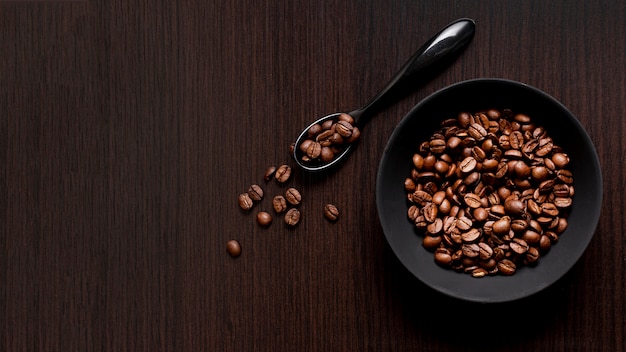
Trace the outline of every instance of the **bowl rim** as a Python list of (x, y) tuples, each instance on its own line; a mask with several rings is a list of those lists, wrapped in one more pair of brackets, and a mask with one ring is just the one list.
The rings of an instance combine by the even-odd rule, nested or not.
[[(478, 78), (460, 81), (441, 88), (420, 101), (405, 115), (395, 128), (386, 145), (379, 164), (376, 179), (376, 194), (377, 212), (385, 237), (395, 256), (410, 273), (420, 281), (433, 289), (451, 297), (466, 301), (471, 301), (481, 303), (498, 303), (512, 301), (533, 295), (543, 290), (557, 281), (567, 273), (579, 261), (597, 230), (602, 206), (602, 197), (603, 179), (597, 151), (587, 132), (576, 116), (559, 101), (545, 92), (528, 84), (508, 79), (498, 78)], [(512, 86), (512, 89), (523, 89), (552, 105), (564, 114), (566, 120), (572, 122), (572, 127), (584, 136), (593, 156), (592, 164), (597, 175), (598, 182), (590, 187), (594, 188), (597, 192), (597, 209), (593, 209), (590, 218), (593, 222), (592, 226), (593, 230), (586, 236), (579, 252), (566, 269), (556, 275), (553, 279), (536, 285), (525, 290), (521, 290), (507, 297), (489, 297), (467, 296), (459, 293), (458, 291), (445, 286), (428, 281), (406, 262), (406, 258), (403, 258), (390, 236), (390, 225), (385, 217), (382, 189), (382, 184), (387, 160), (395, 141), (399, 135), (413, 119), (412, 117), (438, 97), (465, 86), (476, 84), (492, 84)], [(483, 279), (471, 279), (476, 280), (485, 280)], [(496, 277), (485, 278), (491, 279)]]

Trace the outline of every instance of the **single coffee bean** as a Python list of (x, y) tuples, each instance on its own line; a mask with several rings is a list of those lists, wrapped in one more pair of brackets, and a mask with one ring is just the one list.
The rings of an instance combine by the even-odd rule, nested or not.
[(314, 159), (318, 158), (320, 156), (322, 145), (318, 142), (313, 142), (307, 147), (306, 154), (309, 158)]
[(267, 182), (273, 177), (276, 171), (276, 167), (274, 166), (269, 166), (265, 171), (264, 176), (264, 180)]
[(478, 267), (480, 268), (475, 268), (475, 269), (471, 271), (471, 276), (475, 278), (481, 278), (487, 275), (489, 273), (484, 268)]
[(462, 240), (466, 243), (470, 243), (474, 242), (478, 240), (482, 234), (481, 233), (478, 229), (474, 228), (473, 228), (466, 232), (461, 234)]
[(509, 233), (511, 222), (509, 216), (505, 216), (500, 219), (494, 222), (492, 226), (492, 227), (494, 234), (499, 235), (501, 236)]
[(447, 250), (441, 251), (437, 250), (435, 254), (435, 262), (440, 265), (445, 266), (449, 265), (452, 261), (452, 258), (450, 254)]
[(323, 130), (322, 126), (319, 124), (315, 124), (309, 128), (308, 132), (308, 136), (311, 137), (315, 136), (322, 132)]
[(463, 244), (461, 250), (462, 248), (463, 255), (469, 258), (474, 258), (479, 256), (480, 252), (480, 248), (477, 244), (473, 243), (471, 244)]
[(472, 227), (473, 223), (470, 219), (464, 216), (460, 216), (456, 221), (456, 226), (459, 230), (463, 231), (467, 231), (468, 230)]
[(505, 201), (504, 206), (506, 213), (516, 216), (522, 214), (525, 210), (524, 203), (519, 200), (513, 199)]
[(441, 244), (442, 240), (443, 239), (439, 236), (433, 236), (427, 235), (426, 237), (425, 235), (422, 243), (423, 247), (429, 250), (435, 249), (436, 248)]
[(284, 183), (288, 181), (291, 175), (291, 167), (287, 165), (281, 165), (276, 171), (274, 175), (275, 179), (280, 183)]
[(468, 173), (472, 171), (476, 167), (477, 161), (473, 157), (469, 156), (468, 156), (460, 162), (460, 170), (465, 173)]
[(287, 212), (284, 217), (284, 220), (286, 224), (290, 226), (294, 226), (297, 225), (300, 220), (301, 214), (299, 210), (295, 208), (290, 208)]
[(265, 227), (269, 226), (272, 222), (273, 218), (272, 217), (268, 212), (262, 211), (258, 213), (257, 214), (257, 221), (259, 225)]
[(433, 236), (439, 234), (442, 230), (443, 226), (443, 222), (441, 218), (435, 218), (435, 220), (431, 223), (427, 225), (426, 232), (431, 235)]
[(241, 247), (239, 242), (235, 240), (229, 240), (226, 245), (227, 252), (234, 258), (239, 257), (241, 253)]
[(238, 202), (241, 209), (246, 210), (250, 210), (253, 206), (253, 202), (248, 193), (241, 193), (238, 197)]
[(341, 113), (338, 117), (338, 121), (345, 121), (352, 125), (355, 123), (354, 118), (350, 115), (346, 113)]
[(428, 193), (424, 191), (420, 190), (418, 190), (413, 193), (412, 198), (414, 202), (419, 204), (421, 205), (425, 205), (430, 202), (432, 202), (432, 196)]
[(479, 256), (481, 260), (486, 260), (490, 259), (493, 255), (493, 251), (492, 247), (488, 244), (484, 242), (480, 242), (479, 244), (478, 242), (479, 248)]
[(464, 197), (465, 204), (471, 208), (475, 209), (480, 207), (482, 206), (481, 199), (479, 196), (473, 193), (467, 193)]
[(288, 188), (285, 193), (285, 197), (286, 201), (293, 205), (297, 205), (301, 203), (302, 197), (299, 191), (296, 189), (292, 187), (293, 188)]
[(353, 126), (349, 122), (341, 120), (342, 121), (337, 122), (336, 127), (336, 132), (340, 134), (343, 137), (347, 138), (351, 136), (353, 130)]
[(339, 211), (337, 207), (335, 205), (331, 204), (326, 204), (324, 207), (323, 213), (326, 218), (331, 221), (335, 221), (338, 219), (339, 215)]
[(430, 223), (434, 222), (437, 217), (438, 213), (438, 208), (434, 203), (430, 202), (426, 204), (425, 204), (423, 208), (422, 209), (423, 214), (426, 220)]
[(512, 250), (516, 253), (519, 254), (523, 254), (527, 252), (529, 248), (529, 246), (527, 242), (522, 239), (518, 238), (513, 238), (509, 245)]
[(516, 272), (516, 266), (511, 260), (507, 259), (502, 259), (502, 260), (498, 262), (497, 266), (498, 268), (498, 272), (502, 274), (507, 276), (512, 275)]
[(248, 194), (253, 201), (259, 201), (263, 198), (264, 194), (263, 190), (262, 189), (259, 185), (254, 184), (250, 186), (248, 190)]
[(286, 199), (282, 196), (278, 195), (273, 198), (272, 203), (275, 212), (279, 214), (283, 212), (287, 209)]
[(552, 160), (557, 168), (563, 168), (567, 166), (570, 160), (566, 153), (554, 153), (552, 156)]

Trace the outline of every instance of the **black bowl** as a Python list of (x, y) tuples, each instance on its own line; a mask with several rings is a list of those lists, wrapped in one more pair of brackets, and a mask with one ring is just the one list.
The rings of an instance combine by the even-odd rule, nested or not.
[[(395, 129), (386, 147), (379, 166), (376, 186), (377, 208), (383, 231), (390, 246), (403, 265), (416, 277), (430, 287), (444, 294), (464, 300), (484, 303), (513, 301), (536, 293), (552, 284), (564, 275), (579, 259), (588, 245), (595, 231), (599, 219), (602, 199), (602, 179), (599, 161), (593, 143), (576, 117), (559, 102), (544, 92), (524, 84), (508, 80), (496, 79), (477, 79), (461, 82), (444, 88), (426, 98), (414, 107)], [(561, 146), (570, 157), (569, 167), (574, 177), (575, 194), (568, 219), (569, 225), (566, 231), (559, 236), (559, 241), (544, 255), (540, 257), (537, 266), (519, 268), (513, 276), (492, 276), (477, 278), (438, 266), (434, 261), (433, 254), (422, 247), (422, 236), (418, 234), (413, 223), (408, 219), (407, 212), (408, 207), (403, 182), (410, 174), (412, 167), (411, 157), (418, 149), (419, 143), (429, 138), (439, 127), (443, 119), (455, 117), (461, 111), (476, 112), (490, 108), (509, 109), (529, 115), (537, 125), (543, 126), (557, 145)]]

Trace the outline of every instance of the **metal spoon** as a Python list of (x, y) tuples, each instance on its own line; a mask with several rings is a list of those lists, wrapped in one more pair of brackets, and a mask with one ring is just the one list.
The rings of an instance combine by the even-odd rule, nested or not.
[[(456, 56), (472, 40), (475, 30), (475, 23), (472, 19), (462, 18), (449, 24), (425, 43), (409, 60), (399, 71), (391, 81), (368, 103), (362, 107), (349, 113), (355, 120), (354, 125), (360, 129), (374, 113), (390, 103), (390, 98), (397, 98), (400, 90), (412, 81), (431, 76), (435, 73), (437, 68)], [(308, 136), (308, 131), (313, 125), (322, 123), (327, 120), (336, 119), (340, 113), (334, 113), (316, 120), (304, 129), (298, 137), (295, 142), (293, 155), (299, 167), (307, 171), (320, 171), (325, 170), (335, 165), (345, 158), (352, 149), (352, 144), (345, 147), (327, 163), (315, 164), (309, 164), (302, 161), (299, 146)]]

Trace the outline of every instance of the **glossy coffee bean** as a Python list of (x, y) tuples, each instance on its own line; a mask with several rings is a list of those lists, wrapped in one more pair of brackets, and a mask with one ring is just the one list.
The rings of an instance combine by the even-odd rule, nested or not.
[(257, 223), (261, 226), (265, 227), (269, 226), (272, 222), (273, 218), (272, 217), (268, 212), (262, 211), (258, 213), (257, 214)]
[(335, 205), (331, 204), (326, 204), (323, 209), (323, 213), (326, 218), (331, 221), (335, 221), (338, 219), (339, 215), (339, 210)]

